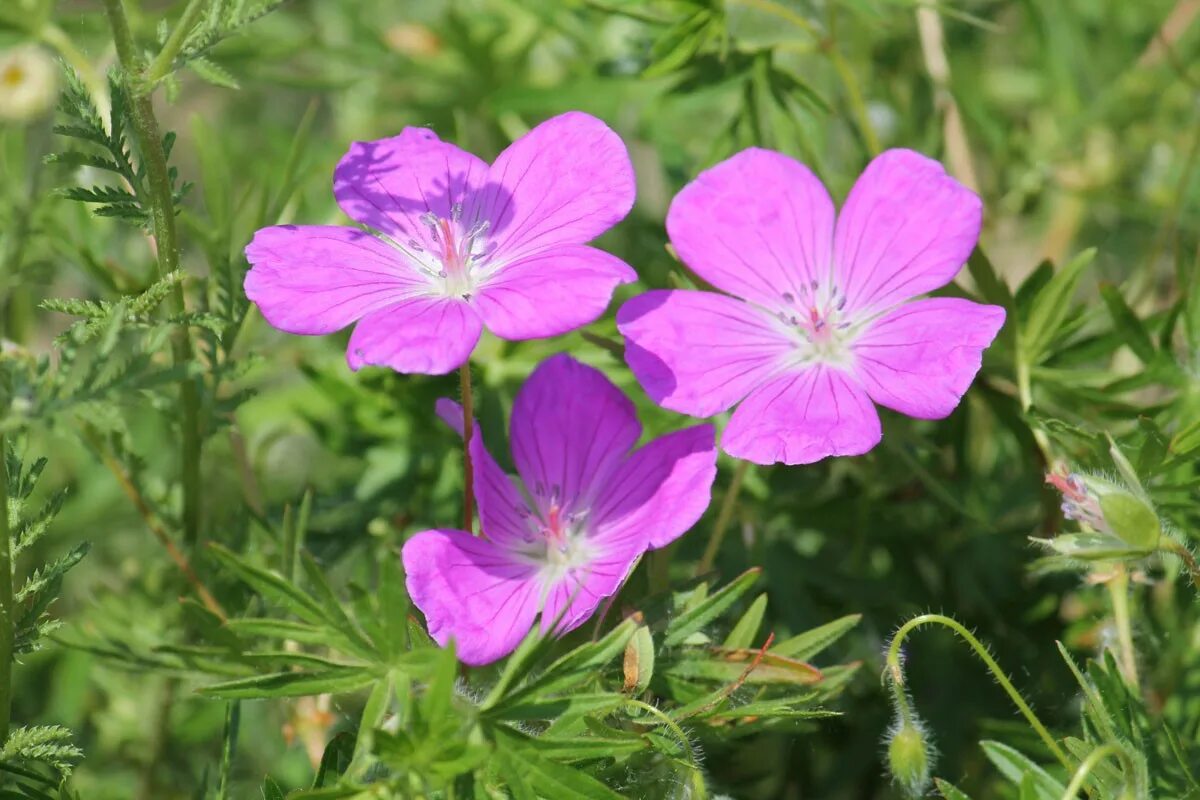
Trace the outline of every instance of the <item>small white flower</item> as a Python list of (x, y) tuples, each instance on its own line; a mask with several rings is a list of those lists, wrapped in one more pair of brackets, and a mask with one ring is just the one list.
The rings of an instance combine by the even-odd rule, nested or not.
[(0, 120), (25, 121), (36, 117), (49, 110), (56, 102), (58, 91), (58, 67), (52, 56), (36, 45), (23, 45), (0, 52)]

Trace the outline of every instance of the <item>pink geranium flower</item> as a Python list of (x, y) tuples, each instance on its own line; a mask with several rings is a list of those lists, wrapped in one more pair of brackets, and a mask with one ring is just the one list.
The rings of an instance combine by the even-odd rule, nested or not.
[(836, 220), (833, 203), (822, 184), (803, 164), (774, 151), (748, 149), (704, 172), (673, 199), (667, 218), (668, 234), (683, 263), (724, 294), (700, 291), (652, 291), (632, 298), (617, 312), (618, 327), (626, 338), (626, 360), (648, 394), (666, 408), (705, 418), (738, 405), (721, 439), (727, 453), (757, 463), (807, 464), (829, 456), (863, 454), (881, 441), (881, 424), (873, 402), (924, 420), (945, 417), (955, 408), (980, 367), (982, 351), (991, 343), (1005, 319), (1004, 309), (954, 298), (912, 299), (949, 283), (977, 244), (982, 208), (979, 198), (947, 175), (938, 163), (910, 150), (889, 150), (871, 162), (854, 187)]
[(293, 334), (328, 334), (357, 322), (346, 355), (352, 369), (375, 364), (406, 373), (445, 374), (467, 361), (485, 326), (500, 338), (515, 340), (555, 336), (595, 320), (606, 308), (616, 285), (637, 279), (633, 270), (618, 258), (585, 245), (626, 216), (635, 200), (634, 176), (626, 147), (601, 120), (573, 111), (546, 121), (512, 144), (490, 165), (421, 128), (407, 128), (395, 138), (353, 144), (334, 172), (334, 194), (343, 211), (370, 230), (339, 226), (276, 226), (259, 230), (245, 251), (252, 268), (245, 277), (245, 291), (271, 325)]
[(714, 429), (703, 424), (660, 437), (633, 450), (642, 433), (632, 403), (598, 371), (562, 354), (543, 361), (523, 386), (513, 402), (510, 436), (518, 482), (504, 473), (487, 450), (477, 427), (470, 443), (474, 472), (474, 489), (482, 525), (482, 538), (460, 530), (430, 530), (416, 534), (402, 547), (408, 592), (427, 619), (430, 635), (443, 646), (453, 638), (462, 662), (485, 665), (511, 652), (531, 628), (539, 612), (543, 632), (559, 620), (558, 634), (574, 629), (621, 586), (642, 552), (667, 545), (691, 527), (708, 506), (716, 468)]

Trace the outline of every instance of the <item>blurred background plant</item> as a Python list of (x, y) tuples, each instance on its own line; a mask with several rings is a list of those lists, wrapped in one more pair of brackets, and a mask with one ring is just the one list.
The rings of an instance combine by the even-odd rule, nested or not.
[[(1188, 576), (1191, 541), (1200, 529), (1200, 5), (1190, 0), (948, 0), (461, 0), (444, 2), (192, 0), (183, 2), (8, 0), (0, 8), (0, 406), (10, 552), (19, 555), (8, 604), (13, 731), (0, 755), (0, 777), (43, 797), (74, 764), (69, 786), (83, 798), (279, 797), (305, 786), (313, 797), (546, 796), (888, 798), (929, 778), (946, 798), (1200, 797), (1200, 607)], [(643, 562), (604, 623), (556, 644), (531, 640), (506, 664), (462, 674), (408, 620), (394, 553), (407, 534), (458, 518), (460, 458), (453, 436), (429, 421), (435, 398), (455, 393), (454, 380), (347, 371), (343, 337), (299, 339), (270, 331), (241, 294), (242, 246), (262, 224), (342, 222), (329, 190), (332, 168), (349, 143), (420, 125), (487, 157), (544, 117), (575, 107), (603, 117), (629, 142), (640, 184), (637, 208), (602, 244), (639, 269), (643, 288), (686, 284), (661, 227), (669, 197), (699, 170), (747, 145), (774, 147), (806, 161), (840, 198), (872, 154), (894, 145), (934, 154), (986, 201), (982, 247), (954, 288), (1008, 308), (1009, 320), (973, 389), (950, 420), (931, 424), (886, 414), (884, 443), (870, 455), (800, 468), (750, 469), (735, 504), (725, 461), (710, 514), (673, 549)], [(611, 315), (579, 335), (516, 345), (485, 338), (473, 359), (482, 424), (500, 432), (515, 388), (542, 357), (562, 348), (602, 368), (636, 400), (651, 435), (681, 423), (645, 400), (624, 365)], [(988, 645), (1060, 752), (1013, 714), (1012, 701), (954, 636), (927, 631), (884, 654), (892, 630), (928, 610), (949, 613)], [(1133, 499), (1109, 503), (1107, 531), (1065, 520), (1047, 471)], [(889, 702), (899, 691), (921, 728), (915, 740)], [(714, 575), (692, 576), (715, 535)]]

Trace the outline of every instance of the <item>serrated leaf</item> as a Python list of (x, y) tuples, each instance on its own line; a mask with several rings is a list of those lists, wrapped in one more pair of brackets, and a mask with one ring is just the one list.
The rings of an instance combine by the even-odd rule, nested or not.
[(664, 645), (668, 647), (677, 646), (722, 614), (753, 586), (762, 571), (758, 568), (753, 568), (743, 573), (721, 589), (681, 614), (670, 622), (665, 632)]
[(215, 86), (236, 90), (240, 90), (240, 85), (235, 77), (225, 68), (214, 62), (202, 57), (196, 57), (188, 62), (188, 66), (198, 77)]

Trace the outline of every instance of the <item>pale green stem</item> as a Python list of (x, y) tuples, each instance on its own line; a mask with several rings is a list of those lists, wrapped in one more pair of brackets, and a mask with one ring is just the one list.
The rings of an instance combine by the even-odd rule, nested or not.
[[(146, 173), (146, 197), (142, 199), (149, 205), (160, 277), (176, 271), (180, 265), (180, 250), (176, 231), (174, 199), (162, 139), (150, 96), (135, 90), (142, 66), (121, 0), (104, 0), (120, 64), (126, 74), (130, 93), (130, 110), (134, 131)], [(182, 421), (181, 474), (183, 494), (183, 529), (185, 543), (192, 548), (199, 544), (200, 479), (199, 473), (201, 444), (199, 425), (199, 399), (195, 383), (189, 375), (180, 380)], [(179, 324), (173, 336), (173, 356), (177, 366), (190, 367), (194, 358), (187, 325)], [(173, 311), (178, 316), (187, 312), (182, 286), (177, 283), (172, 294)]]
[(735, 469), (730, 486), (726, 493), (711, 535), (707, 543), (703, 555), (696, 568), (696, 575), (703, 575), (712, 569), (727, 530), (731, 522), (742, 487), (750, 465), (748, 461), (740, 460)]
[(463, 492), (463, 530), (473, 532), (474, 511), (473, 506), (473, 468), (470, 450), (470, 443), (473, 435), (474, 419), (470, 364), (468, 360), (460, 367), (460, 381), (463, 418), (463, 465), (464, 469)]
[(144, 92), (151, 92), (156, 84), (171, 72), (175, 60), (188, 34), (204, 9), (205, 0), (190, 0), (179, 20), (158, 54), (146, 70)]
[[(1062, 796), (1061, 800), (1077, 800), (1077, 795), (1084, 786), (1087, 779), (1096, 766), (1106, 757), (1115, 756), (1128, 769), (1132, 767), (1128, 762), (1128, 757), (1121, 748), (1112, 744), (1106, 744), (1094, 749), (1083, 759)], [(1127, 775), (1131, 773), (1127, 771)]]
[(1107, 581), (1107, 586), (1110, 596), (1118, 641), (1118, 654), (1123, 674), (1130, 687), (1136, 691), (1140, 685), (1132, 636), (1131, 622), (1128, 605), (1129, 583), (1128, 573), (1124, 565), (1116, 565), (1116, 575)]
[(13, 576), (8, 494), (7, 453), (4, 435), (0, 433), (0, 746), (7, 742), (10, 726), (12, 691), (12, 665), (14, 661), (15, 615), (13, 589)]
[(951, 629), (971, 647), (1034, 730), (1064, 767), (1071, 769), (1073, 765), (1048, 730), (1035, 714), (981, 642), (964, 625), (949, 617), (938, 614), (925, 614), (913, 618), (899, 628), (893, 637), (887, 653), (886, 664), (897, 700), (898, 710), (904, 719), (909, 719), (911, 714), (903, 689), (904, 679), (901, 655), (901, 646), (906, 636), (915, 629), (928, 624), (939, 624)]

